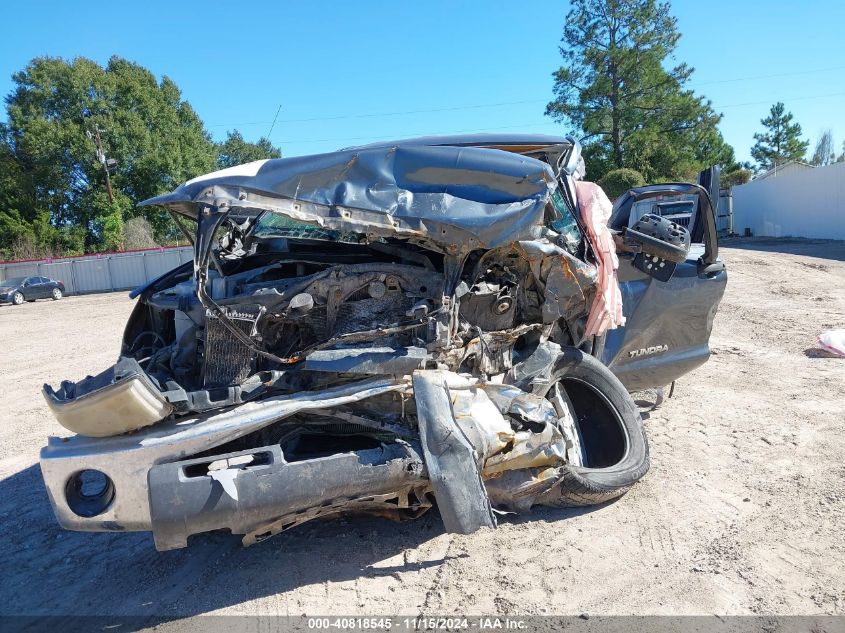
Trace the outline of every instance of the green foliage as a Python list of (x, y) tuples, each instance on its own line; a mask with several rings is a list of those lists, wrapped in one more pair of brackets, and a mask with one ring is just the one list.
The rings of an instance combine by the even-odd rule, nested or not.
[(94, 224), (97, 238), (103, 249), (109, 251), (123, 250), (124, 246), (124, 217), (130, 213), (133, 206), (132, 202), (126, 195), (119, 191), (115, 192), (113, 201), (109, 201), (105, 191), (96, 191), (93, 200), (93, 205), (98, 211), (97, 219)]
[(627, 168), (619, 168), (607, 172), (597, 183), (605, 192), (610, 199), (613, 200), (621, 195), (631, 188), (645, 185), (646, 181), (643, 175), (639, 172), (633, 169)]
[(803, 161), (809, 142), (800, 140), (802, 131), (800, 124), (792, 122), (794, 117), (791, 112), (786, 112), (783, 102), (778, 102), (771, 107), (769, 115), (761, 120), (761, 124), (766, 128), (765, 132), (754, 134), (755, 144), (751, 150), (751, 156), (758, 162), (759, 170), (767, 170), (790, 161)]
[[(159, 82), (146, 68), (114, 56), (104, 68), (84, 57), (69, 61), (46, 57), (32, 60), (23, 70), (13, 75), (15, 89), (6, 97), (8, 124), (2, 131), (1, 172), (13, 175), (0, 181), (0, 203), (9, 217), (14, 213), (46, 251), (69, 250), (97, 250), (115, 247), (122, 243), (123, 221), (142, 212), (134, 208), (139, 201), (170, 190), (183, 181), (215, 168), (216, 149), (199, 118), (171, 80), (165, 77)], [(99, 127), (106, 156), (118, 162), (111, 172), (116, 201), (110, 204), (104, 192), (104, 172), (89, 134)], [(149, 210), (143, 212), (158, 234), (166, 235), (173, 231), (172, 222), (165, 212)], [(3, 234), (0, 246), (8, 248), (9, 239)]]
[(161, 245), (155, 241), (152, 228), (148, 221), (142, 217), (134, 217), (124, 223), (124, 249), (136, 249), (153, 248)]
[(0, 208), (0, 241), (0, 252), (7, 258), (11, 258), (11, 252), (14, 247), (22, 241), (27, 240), (35, 242), (35, 234), (31, 227), (24, 221), (19, 212), (13, 209), (4, 209)]
[[(140, 216), (153, 234), (140, 236), (133, 223), (133, 238), (145, 243), (168, 243), (181, 236), (169, 215), (160, 209), (136, 209), (138, 202), (173, 189), (184, 181), (215, 169), (263, 158), (280, 157), (280, 151), (264, 138), (255, 143), (246, 142), (238, 131), (229, 132), (225, 142), (215, 145), (195, 112), (172, 80), (164, 76), (159, 82), (149, 70), (124, 59), (112, 56), (105, 68), (83, 57), (71, 61), (45, 57), (32, 60), (24, 69), (13, 75), (14, 89), (6, 98), (8, 124), (0, 124), (0, 256), (10, 258), (25, 253), (46, 256), (118, 249), (125, 245), (125, 225)], [(105, 171), (96, 153), (94, 133), (99, 128), (105, 156), (116, 161), (110, 172), (115, 199), (110, 203), (105, 192)]]
[(734, 162), (733, 149), (725, 142), (717, 128), (722, 116), (714, 112), (709, 102), (684, 87), (694, 69), (682, 63), (666, 69), (680, 37), (669, 3), (652, 0), (575, 0), (567, 16), (560, 52), (565, 64), (554, 73), (554, 100), (547, 105), (546, 114), (581, 131), (587, 137), (584, 152), (588, 175), (595, 180), (610, 170), (627, 167), (640, 171), (649, 183), (661, 178), (676, 180), (690, 179), (701, 169), (715, 163), (729, 164)]
[(263, 137), (256, 143), (246, 142), (240, 132), (236, 130), (227, 132), (227, 137), (225, 141), (217, 145), (218, 156), (217, 161), (218, 167), (223, 168), (234, 166), (258, 160), (280, 158), (282, 153), (278, 148), (273, 146), (267, 138)]
[(54, 255), (59, 256), (63, 255), (68, 256), (82, 255), (86, 253), (86, 244), (88, 236), (85, 227), (69, 225), (64, 226), (57, 230), (57, 235), (54, 241)]
[(720, 185), (723, 188), (728, 188), (739, 185), (748, 183), (751, 179), (753, 173), (750, 169), (740, 168), (722, 173)]
[(118, 251), (123, 249), (123, 231), (124, 225), (122, 215), (113, 213), (103, 217), (102, 222), (102, 244), (105, 250), (110, 251)]

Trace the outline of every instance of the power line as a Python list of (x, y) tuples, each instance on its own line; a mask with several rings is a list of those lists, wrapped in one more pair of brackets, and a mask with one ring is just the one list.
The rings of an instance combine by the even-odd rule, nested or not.
[[(278, 123), (290, 123), (313, 122), (380, 117), (451, 111), (475, 109), (542, 102), (537, 100), (524, 100), (522, 101), (504, 102), (439, 108), (404, 111), (345, 115), (341, 115), (329, 117), (324, 117), (293, 119), (282, 120)], [(257, 125), (267, 124), (266, 120), (265, 121), (245, 122), (234, 124), (211, 124), (207, 127), (215, 127)]]
[[(316, 117), (293, 119), (275, 120), (271, 123), (295, 123), (328, 121), (409, 115), (416, 114), (457, 111), (500, 107), (514, 105), (548, 103), (547, 99), (541, 100), (526, 100), (467, 105), (403, 111), (339, 115), (327, 117)], [(810, 69), (781, 73), (715, 80), (703, 82), (692, 82), (688, 87), (693, 88), (698, 86), (720, 84), (753, 80), (811, 74), (845, 69), (845, 66), (835, 66), (826, 68)], [(266, 125), (269, 121), (246, 122), (225, 124), (209, 124), (208, 127), (232, 127), (260, 125)], [(737, 107), (731, 105), (721, 107)]]
[[(832, 93), (821, 95), (815, 95), (792, 97), (785, 98), (781, 97), (777, 97), (777, 101), (788, 102), (826, 98), (840, 96), (845, 96), (845, 92), (841, 92), (837, 93)], [(710, 106), (715, 109), (719, 109), (735, 107), (739, 107), (753, 105), (763, 105), (772, 103), (772, 99), (766, 99), (768, 100), (716, 106)]]
[[(468, 133), (509, 129), (513, 128), (528, 127), (536, 128), (540, 127), (557, 126), (557, 123), (546, 120), (542, 122), (533, 122), (494, 127), (434, 132), (429, 131), (419, 132), (407, 132), (376, 137), (370, 136), (326, 138), (322, 139), (286, 139), (284, 143), (310, 143), (333, 142), (341, 143), (349, 141), (364, 140), (378, 141), (404, 137), (411, 137), (421, 135), (438, 135)], [(845, 96), (845, 92), (818, 95), (807, 95), (789, 98), (780, 98), (781, 101), (789, 102), (803, 100), (808, 100), (841, 96)], [(771, 98), (767, 100), (725, 105), (720, 106), (716, 105), (711, 106), (715, 110), (752, 105), (764, 105), (772, 103)]]
[(706, 85), (719, 84), (745, 81), (768, 78), (773, 78), (811, 74), (822, 72), (827, 72), (837, 70), (845, 69), (845, 66), (835, 66), (826, 68), (806, 70), (755, 76), (717, 80), (713, 80), (704, 82), (693, 82), (692, 87)]
[(365, 140), (374, 141), (396, 139), (402, 137), (433, 136), (441, 135), (456, 134), (480, 132), (529, 127), (534, 128), (541, 127), (556, 126), (559, 124), (547, 120), (541, 123), (533, 122), (492, 127), (445, 131), (434, 132), (428, 131), (406, 132), (399, 134), (394, 134), (383, 136), (367, 136), (336, 138), (314, 139), (286, 139), (284, 143), (296, 143), (343, 142), (361, 140)]

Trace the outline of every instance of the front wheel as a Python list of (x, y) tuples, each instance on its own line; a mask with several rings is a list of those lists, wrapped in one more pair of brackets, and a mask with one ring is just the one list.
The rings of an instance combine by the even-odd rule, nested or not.
[(55, 300), (60, 300), (63, 296), (61, 289), (57, 288), (54, 288), (52, 292), (52, 299)]
[(638, 408), (623, 385), (610, 370), (596, 359), (573, 348), (565, 348), (556, 362), (549, 381), (535, 389), (535, 393), (549, 399), (561, 415), (566, 407), (572, 413), (560, 419), (571, 419), (568, 436), (574, 440), (569, 462), (559, 468), (556, 484), (534, 501), (538, 504), (562, 507), (583, 506), (605, 502), (621, 496), (648, 471), (650, 463), (648, 446)]
[(15, 305), (22, 305), (25, 299), (22, 293), (18, 291), (19, 292), (15, 292), (12, 298), (12, 303)]

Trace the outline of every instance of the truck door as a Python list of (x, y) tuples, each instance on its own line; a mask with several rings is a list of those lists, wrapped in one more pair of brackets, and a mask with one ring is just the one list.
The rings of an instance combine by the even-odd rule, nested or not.
[(725, 289), (727, 278), (725, 267), (719, 259), (714, 210), (710, 190), (718, 197), (718, 167), (701, 172), (698, 185), (676, 183), (635, 188), (617, 199), (609, 225), (613, 230), (620, 230), (628, 225), (634, 205), (647, 199), (664, 199), (677, 196), (684, 200), (692, 196), (697, 200), (694, 215), (690, 220), (691, 248), (685, 261), (678, 263), (672, 276), (663, 282), (633, 266), (633, 253), (619, 253), (619, 279), (626, 325), (606, 333), (604, 339), (598, 341), (594, 352), (617, 376), (630, 391), (666, 385), (705, 362), (710, 357), (709, 339), (716, 311)]

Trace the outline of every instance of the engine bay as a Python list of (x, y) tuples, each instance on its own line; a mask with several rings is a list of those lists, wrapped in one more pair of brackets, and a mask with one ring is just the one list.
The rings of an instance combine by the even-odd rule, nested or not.
[(364, 374), (409, 374), (416, 369), (445, 369), (484, 377), (505, 372), (512, 364), (513, 346), (545, 331), (557, 338), (564, 334), (552, 324), (542, 324), (543, 286), (535, 280), (529, 256), (514, 245), (457, 256), (431, 250), (407, 241), (313, 231), (320, 239), (312, 239), (302, 227), (286, 226), (285, 237), (260, 235), (255, 219), (229, 220), (216, 232), (216, 243), (209, 249), (204, 292), (197, 292), (196, 262), (180, 267), (146, 287), (126, 327), (121, 356), (134, 359), (180, 414), (240, 403), (269, 392), (283, 393), (341, 383)]

